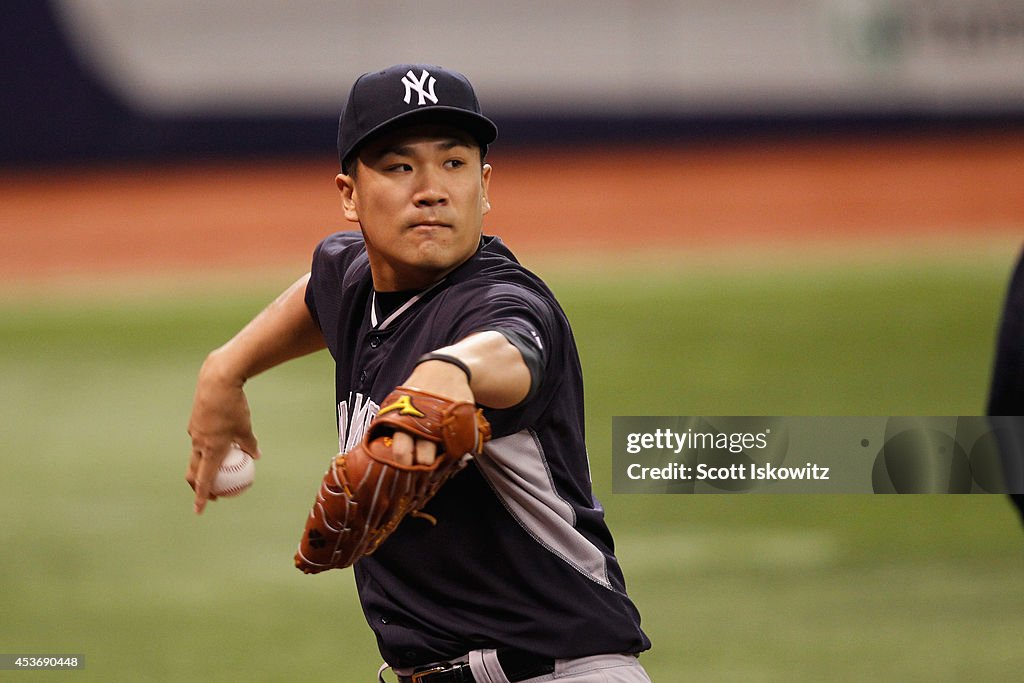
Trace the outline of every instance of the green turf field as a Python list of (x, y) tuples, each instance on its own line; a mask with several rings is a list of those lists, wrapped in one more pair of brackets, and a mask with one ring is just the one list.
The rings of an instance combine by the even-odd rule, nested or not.
[[(642, 659), (655, 680), (1015, 680), (1024, 665), (1024, 530), (1000, 496), (632, 496), (611, 494), (610, 447), (612, 415), (965, 415), (982, 413), (999, 307), (1014, 254), (1008, 251), (912, 260), (852, 260), (844, 265), (748, 265), (609, 267), (554, 276), (556, 267), (537, 268), (548, 276), (574, 324), (587, 378), (589, 442), (596, 490), (605, 504), (631, 591), (655, 648)], [(254, 488), (236, 500), (219, 501), (197, 519), (183, 475), (189, 445), (185, 432), (195, 374), (206, 351), (227, 338), (290, 280), (273, 279), (208, 295), (200, 286), (168, 287), (56, 303), (53, 295), (0, 303), (0, 369), (3, 397), (0, 653), (84, 653), (85, 670), (50, 674), (1, 672), (9, 680), (296, 680), (371, 681), (379, 660), (346, 570), (307, 578), (292, 567), (291, 557), (321, 474), (335, 448), (332, 369), (326, 354), (301, 360), (250, 382), (249, 395), (264, 455)]]

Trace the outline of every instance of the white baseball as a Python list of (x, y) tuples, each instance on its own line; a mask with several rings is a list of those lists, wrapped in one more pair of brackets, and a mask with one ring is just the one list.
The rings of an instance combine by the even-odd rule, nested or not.
[(220, 466), (212, 486), (211, 492), (215, 495), (221, 497), (229, 497), (238, 495), (251, 486), (254, 480), (255, 472), (255, 463), (251, 456), (243, 451), (233, 443), (231, 449)]

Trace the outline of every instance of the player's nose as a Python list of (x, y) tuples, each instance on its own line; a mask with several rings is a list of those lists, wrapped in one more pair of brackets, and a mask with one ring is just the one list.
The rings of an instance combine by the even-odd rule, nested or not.
[(418, 207), (426, 207), (446, 205), (447, 199), (443, 194), (436, 192), (423, 192), (416, 198), (415, 203)]
[(425, 169), (417, 175), (418, 183), (413, 198), (415, 204), (420, 207), (426, 207), (448, 204), (448, 194), (444, 186), (440, 175), (429, 170)]

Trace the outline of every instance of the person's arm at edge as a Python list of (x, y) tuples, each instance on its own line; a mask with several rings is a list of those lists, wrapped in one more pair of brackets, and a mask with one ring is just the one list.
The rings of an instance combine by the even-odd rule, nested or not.
[(195, 489), (194, 512), (201, 514), (208, 500), (213, 499), (210, 488), (220, 465), (233, 442), (255, 458), (259, 457), (258, 445), (252, 430), (250, 412), (243, 388), (246, 381), (257, 374), (290, 360), (325, 348), (325, 341), (305, 302), (306, 287), (310, 277), (308, 272), (287, 289), (230, 340), (207, 356), (200, 370), (188, 430), (193, 445), (185, 480)]

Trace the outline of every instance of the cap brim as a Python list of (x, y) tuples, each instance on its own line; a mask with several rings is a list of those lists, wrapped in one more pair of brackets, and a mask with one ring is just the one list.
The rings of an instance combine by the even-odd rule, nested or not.
[(483, 149), (497, 138), (497, 129), (495, 124), (485, 116), (461, 108), (442, 106), (431, 106), (426, 108), (405, 112), (386, 121), (369, 130), (345, 150), (341, 156), (343, 170), (347, 168), (351, 159), (366, 142), (373, 138), (397, 127), (422, 123), (432, 123), (448, 125), (468, 132)]

